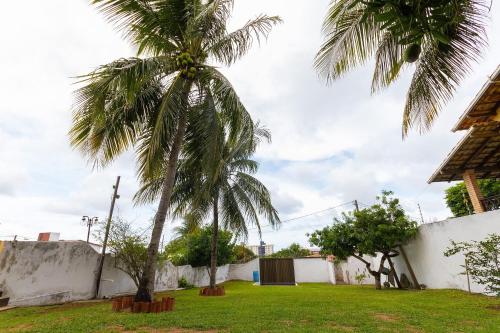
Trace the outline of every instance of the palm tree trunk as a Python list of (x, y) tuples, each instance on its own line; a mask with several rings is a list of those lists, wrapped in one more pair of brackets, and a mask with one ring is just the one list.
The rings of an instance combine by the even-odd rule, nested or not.
[(163, 188), (157, 212), (155, 216), (151, 239), (147, 253), (147, 258), (142, 277), (135, 297), (135, 301), (150, 302), (154, 300), (153, 294), (154, 290), (156, 266), (160, 241), (167, 213), (170, 205), (172, 192), (176, 175), (178, 160), (185, 133), (187, 124), (187, 112), (183, 111), (180, 116), (176, 133), (169, 156), (166, 176), (163, 183)]
[(211, 256), (210, 279), (210, 288), (215, 288), (216, 286), (217, 259), (217, 254), (218, 232), (218, 196), (214, 199), (213, 208), (213, 227), (211, 245)]

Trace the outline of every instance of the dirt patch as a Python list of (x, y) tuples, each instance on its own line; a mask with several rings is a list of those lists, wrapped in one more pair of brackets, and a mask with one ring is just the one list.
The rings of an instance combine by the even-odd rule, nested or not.
[(60, 312), (68, 310), (87, 307), (94, 306), (99, 304), (103, 304), (103, 302), (97, 301), (93, 302), (82, 302), (66, 303), (66, 304), (50, 306), (39, 309), (41, 310), (37, 313), (47, 313)]
[(386, 322), (395, 322), (399, 320), (400, 319), (398, 316), (390, 314), (380, 313), (378, 313), (373, 316), (373, 317), (378, 320)]
[(423, 333), (424, 331), (419, 328), (412, 326), (406, 326), (405, 328), (405, 332), (412, 333)]
[(500, 304), (495, 304), (497, 305), (491, 305), (486, 307), (486, 308), (491, 310), (500, 311)]
[(29, 330), (33, 328), (33, 325), (29, 324), (22, 324), (11, 328), (7, 328), (5, 331), (2, 332), (8, 333), (21, 332)]
[(292, 326), (294, 323), (294, 321), (290, 320), (280, 320), (282, 321), (278, 321), (282, 324), (288, 327)]
[(336, 323), (332, 323), (328, 326), (332, 328), (333, 328), (337, 331), (346, 332), (353, 332), (355, 331), (355, 327), (344, 325), (343, 325)]

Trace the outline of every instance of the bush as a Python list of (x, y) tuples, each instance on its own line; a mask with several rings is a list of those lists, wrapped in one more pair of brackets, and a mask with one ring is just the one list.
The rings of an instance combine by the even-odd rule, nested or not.
[(446, 249), (444, 255), (448, 257), (461, 252), (464, 256), (466, 265), (461, 265), (466, 269), (473, 280), (479, 284), (484, 285), (487, 291), (500, 297), (500, 235), (496, 234), (490, 234), (488, 237), (481, 241), (463, 242), (457, 242), (451, 241), (451, 246)]
[(178, 287), (180, 288), (189, 289), (194, 288), (194, 285), (189, 283), (188, 283), (187, 279), (183, 276), (179, 279), (178, 283)]

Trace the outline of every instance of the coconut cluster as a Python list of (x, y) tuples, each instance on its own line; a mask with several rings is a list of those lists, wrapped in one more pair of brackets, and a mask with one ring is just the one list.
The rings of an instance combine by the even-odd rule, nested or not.
[(195, 65), (195, 62), (193, 58), (189, 52), (183, 52), (177, 56), (176, 63), (179, 70), (181, 74), (181, 76), (187, 79), (194, 79), (196, 76), (198, 70), (197, 69)]

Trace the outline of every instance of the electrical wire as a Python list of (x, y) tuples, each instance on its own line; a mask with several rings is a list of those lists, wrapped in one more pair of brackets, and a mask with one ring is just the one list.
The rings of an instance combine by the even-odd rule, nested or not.
[[(355, 201), (350, 201), (338, 205), (321, 210), (313, 212), (300, 216), (294, 217), (286, 220), (282, 220), (280, 224), (292, 222), (301, 219), (311, 216), (326, 212), (346, 205), (353, 205)], [(263, 225), (260, 227), (261, 229), (266, 227), (273, 226), (272, 224), (265, 224), (267, 225)], [(247, 229), (250, 230), (258, 229), (257, 225)]]

